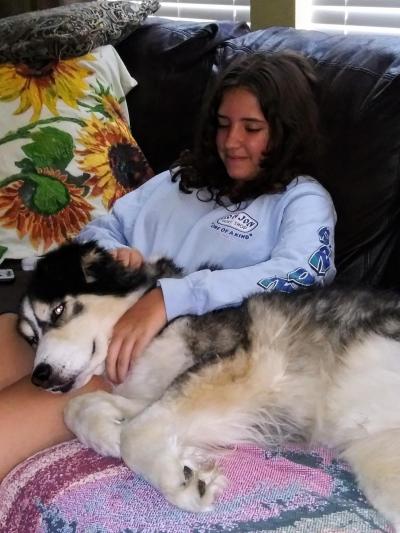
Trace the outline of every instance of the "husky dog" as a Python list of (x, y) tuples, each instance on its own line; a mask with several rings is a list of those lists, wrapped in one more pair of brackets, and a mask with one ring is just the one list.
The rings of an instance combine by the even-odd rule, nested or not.
[(51, 252), (38, 261), (25, 296), (21, 302), (18, 325), (19, 331), (36, 349), (32, 382), (36, 385), (54, 392), (67, 392), (73, 388), (79, 388), (88, 382), (93, 375), (103, 374), (109, 339), (113, 326), (120, 316), (162, 277), (178, 277), (181, 271), (170, 260), (162, 258), (154, 263), (147, 263), (137, 270), (128, 269), (93, 242), (83, 244), (71, 242)]
[[(190, 511), (208, 511), (226, 482), (215, 465), (215, 458), (234, 444), (250, 442), (265, 446), (299, 438), (333, 447), (350, 463), (361, 487), (373, 505), (400, 529), (400, 354), (400, 302), (397, 295), (380, 291), (327, 289), (286, 294), (278, 293), (253, 295), (238, 307), (219, 310), (200, 316), (187, 316), (174, 320), (157, 336), (136, 362), (125, 382), (115, 387), (112, 394), (101, 391), (79, 396), (70, 401), (65, 412), (66, 423), (82, 442), (104, 455), (122, 458), (127, 465), (157, 487), (171, 503)], [(40, 259), (21, 307), (19, 327), (23, 335), (37, 345), (32, 382), (45, 389), (62, 392), (81, 386), (95, 373), (103, 373), (109, 337), (118, 317), (162, 277), (181, 275), (179, 270), (166, 258), (130, 271), (93, 242), (68, 244)]]

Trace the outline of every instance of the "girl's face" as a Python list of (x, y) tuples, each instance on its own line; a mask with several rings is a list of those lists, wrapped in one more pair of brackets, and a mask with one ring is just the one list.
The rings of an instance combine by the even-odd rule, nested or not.
[(270, 138), (270, 128), (261, 109), (259, 102), (255, 95), (245, 88), (232, 88), (225, 92), (218, 110), (216, 142), (218, 153), (226, 168), (228, 175), (233, 179), (239, 181), (247, 181), (255, 179), (260, 169), (260, 163), (265, 156)]

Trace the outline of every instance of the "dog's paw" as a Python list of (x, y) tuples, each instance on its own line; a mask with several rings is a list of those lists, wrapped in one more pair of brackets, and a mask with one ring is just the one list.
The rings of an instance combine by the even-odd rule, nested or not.
[(64, 412), (64, 419), (67, 426), (77, 437), (82, 443), (104, 456), (120, 457), (120, 440), (121, 424), (123, 421), (121, 410), (116, 406), (112, 395), (102, 391), (90, 393), (75, 397), (67, 405)]
[(217, 497), (224, 489), (227, 483), (226, 477), (222, 475), (215, 466), (208, 468), (193, 468), (192, 466), (184, 465), (179, 474), (180, 481), (175, 488), (169, 487), (165, 492), (166, 498), (173, 504), (187, 511), (194, 512), (208, 512), (213, 510), (215, 501)]

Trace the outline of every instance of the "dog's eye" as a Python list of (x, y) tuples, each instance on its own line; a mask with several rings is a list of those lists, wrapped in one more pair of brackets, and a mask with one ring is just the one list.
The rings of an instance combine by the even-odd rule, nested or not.
[(52, 310), (51, 317), (52, 322), (56, 322), (61, 316), (63, 313), (65, 308), (65, 304), (63, 303), (60, 304)]

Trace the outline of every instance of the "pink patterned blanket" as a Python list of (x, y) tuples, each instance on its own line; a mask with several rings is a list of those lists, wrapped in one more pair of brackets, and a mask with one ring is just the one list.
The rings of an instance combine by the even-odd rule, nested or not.
[(393, 532), (391, 528), (379, 514), (371, 508), (357, 487), (354, 479), (346, 464), (336, 460), (331, 452), (323, 448), (307, 449), (295, 446), (265, 451), (255, 447), (240, 447), (221, 460), (221, 467), (229, 481), (228, 487), (220, 497), (213, 512), (205, 514), (188, 513), (169, 505), (155, 489), (117, 460), (102, 457), (84, 447), (75, 440), (36, 454), (14, 469), (0, 485), (0, 533), (209, 533), (236, 532), (335, 533)]

